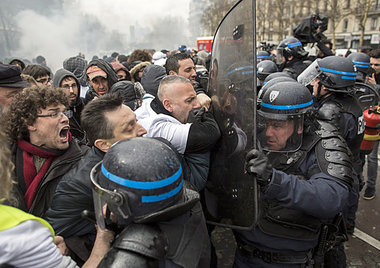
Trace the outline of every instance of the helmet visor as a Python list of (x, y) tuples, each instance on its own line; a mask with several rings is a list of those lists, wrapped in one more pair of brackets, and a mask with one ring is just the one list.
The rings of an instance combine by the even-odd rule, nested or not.
[(100, 177), (102, 162), (97, 163), (91, 171), (90, 175), (92, 186), (93, 197), (95, 214), (97, 225), (102, 229), (106, 228), (105, 218), (107, 217), (106, 213), (107, 209), (112, 212), (120, 218), (119, 220), (126, 220), (131, 217), (131, 213), (129, 208), (128, 203), (122, 195), (116, 191), (111, 191), (104, 188), (99, 185), (98, 178)]
[(282, 48), (277, 48), (276, 53), (276, 64), (281, 65), (283, 62), (284, 64), (285, 59), (284, 54), (284, 49)]
[(303, 115), (291, 116), (279, 118), (267, 117), (265, 113), (258, 113), (258, 120), (257, 124), (258, 128), (258, 132), (257, 136), (261, 149), (265, 151), (276, 152), (293, 152), (299, 149), (302, 143), (303, 123)]
[(311, 64), (297, 77), (297, 81), (301, 84), (305, 86), (306, 86), (310, 85), (313, 80), (319, 76), (322, 72), (318, 64), (319, 59), (317, 59)]

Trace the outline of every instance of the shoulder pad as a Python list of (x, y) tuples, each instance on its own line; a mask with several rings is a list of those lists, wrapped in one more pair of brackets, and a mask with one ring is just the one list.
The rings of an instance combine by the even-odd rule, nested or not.
[(104, 257), (96, 268), (111, 268), (109, 267), (115, 268), (134, 267), (145, 268), (158, 267), (159, 260), (153, 259), (131, 251), (122, 250), (114, 248), (111, 248)]
[(316, 154), (319, 167), (321, 171), (331, 176), (338, 181), (345, 184), (351, 189), (353, 183), (352, 164), (350, 154), (347, 145), (343, 139), (339, 136), (332, 136), (330, 137), (324, 138), (317, 144), (316, 149)]
[(342, 108), (342, 107), (335, 102), (334, 102), (329, 101), (325, 103), (319, 108), (317, 116), (317, 119), (335, 122), (339, 121), (341, 116)]
[(113, 244), (113, 248), (116, 248), (120, 250), (132, 251), (151, 258), (158, 259), (163, 259), (166, 255), (168, 248), (168, 241), (165, 235), (158, 227), (154, 225), (142, 224), (130, 224), (120, 233)]

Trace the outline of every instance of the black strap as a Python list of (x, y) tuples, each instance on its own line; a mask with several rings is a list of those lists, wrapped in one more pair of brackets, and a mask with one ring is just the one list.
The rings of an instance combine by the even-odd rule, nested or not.
[(250, 245), (241, 242), (237, 242), (237, 247), (240, 252), (247, 257), (255, 258), (259, 258), (268, 263), (272, 263), (295, 264), (305, 264), (309, 263), (312, 255), (311, 251), (299, 252), (286, 252), (282, 253), (270, 252), (263, 251)]

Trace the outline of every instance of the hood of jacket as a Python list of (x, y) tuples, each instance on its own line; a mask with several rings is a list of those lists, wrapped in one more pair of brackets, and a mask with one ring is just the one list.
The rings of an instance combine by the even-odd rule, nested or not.
[(141, 83), (146, 93), (148, 93), (156, 97), (157, 97), (157, 93), (159, 85), (161, 81), (166, 75), (166, 71), (164, 67), (157, 65), (149, 65), (144, 69), (141, 80)]
[[(62, 69), (57, 70), (53, 78), (53, 87), (56, 88), (60, 87), (62, 80), (67, 77), (71, 77), (74, 78), (77, 84), (78, 88), (78, 95), (75, 103), (76, 103), (81, 100), (80, 99), (81, 89), (81, 85), (79, 81), (73, 73), (67, 70), (62, 68)], [(75, 104), (74, 106), (76, 106)]]

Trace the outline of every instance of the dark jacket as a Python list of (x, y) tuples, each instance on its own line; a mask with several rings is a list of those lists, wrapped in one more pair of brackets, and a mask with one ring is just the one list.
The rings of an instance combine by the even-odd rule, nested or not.
[(80, 93), (81, 86), (79, 81), (75, 76), (74, 74), (67, 70), (63, 69), (59, 69), (55, 74), (53, 80), (53, 86), (56, 88), (60, 87), (62, 80), (67, 77), (71, 77), (74, 78), (77, 84), (78, 88), (78, 95), (76, 100), (74, 103), (70, 104), (70, 109), (73, 113), (73, 115), (69, 120), (70, 127), (70, 131), (73, 137), (77, 138), (82, 144), (86, 144), (84, 131), (83, 131), (80, 123), (80, 119), (81, 113), (84, 107), (84, 101), (80, 96), (81, 91)]
[[(16, 196), (17, 202), (17, 207), (26, 211), (36, 216), (41, 217), (45, 214), (46, 210), (49, 208), (58, 183), (64, 174), (70, 170), (79, 160), (85, 153), (89, 148), (86, 146), (79, 146), (75, 139), (69, 142), (69, 147), (66, 152), (62, 155), (56, 158), (51, 164), (49, 168), (38, 187), (33, 201), (31, 206), (29, 210), (27, 210), (25, 205), (24, 194), (18, 184), (15, 184), (14, 192)], [(13, 162), (17, 167), (16, 159), (17, 145), (12, 145), (12, 158)], [(14, 172), (13, 179), (14, 181), (18, 182), (19, 180)]]
[[(86, 72), (87, 74), (87, 69), (91, 66), (95, 65), (97, 66), (105, 72), (106, 72), (109, 89), (118, 81), (117, 75), (113, 68), (111, 64), (101, 59), (96, 59), (91, 61), (90, 61), (86, 68)], [(89, 89), (86, 93), (84, 101), (85, 103), (86, 104), (91, 101), (94, 97), (98, 95), (90, 84), (89, 85)]]
[(92, 189), (90, 177), (90, 171), (95, 165), (103, 159), (105, 153), (93, 146), (86, 155), (78, 162), (76, 166), (69, 171), (61, 180), (58, 184), (50, 206), (45, 215), (45, 219), (51, 224), (57, 235), (60, 235), (66, 238), (73, 236), (90, 235), (96, 235), (96, 231), (93, 223), (81, 217), (81, 212), (84, 210), (94, 211), (92, 195)]

